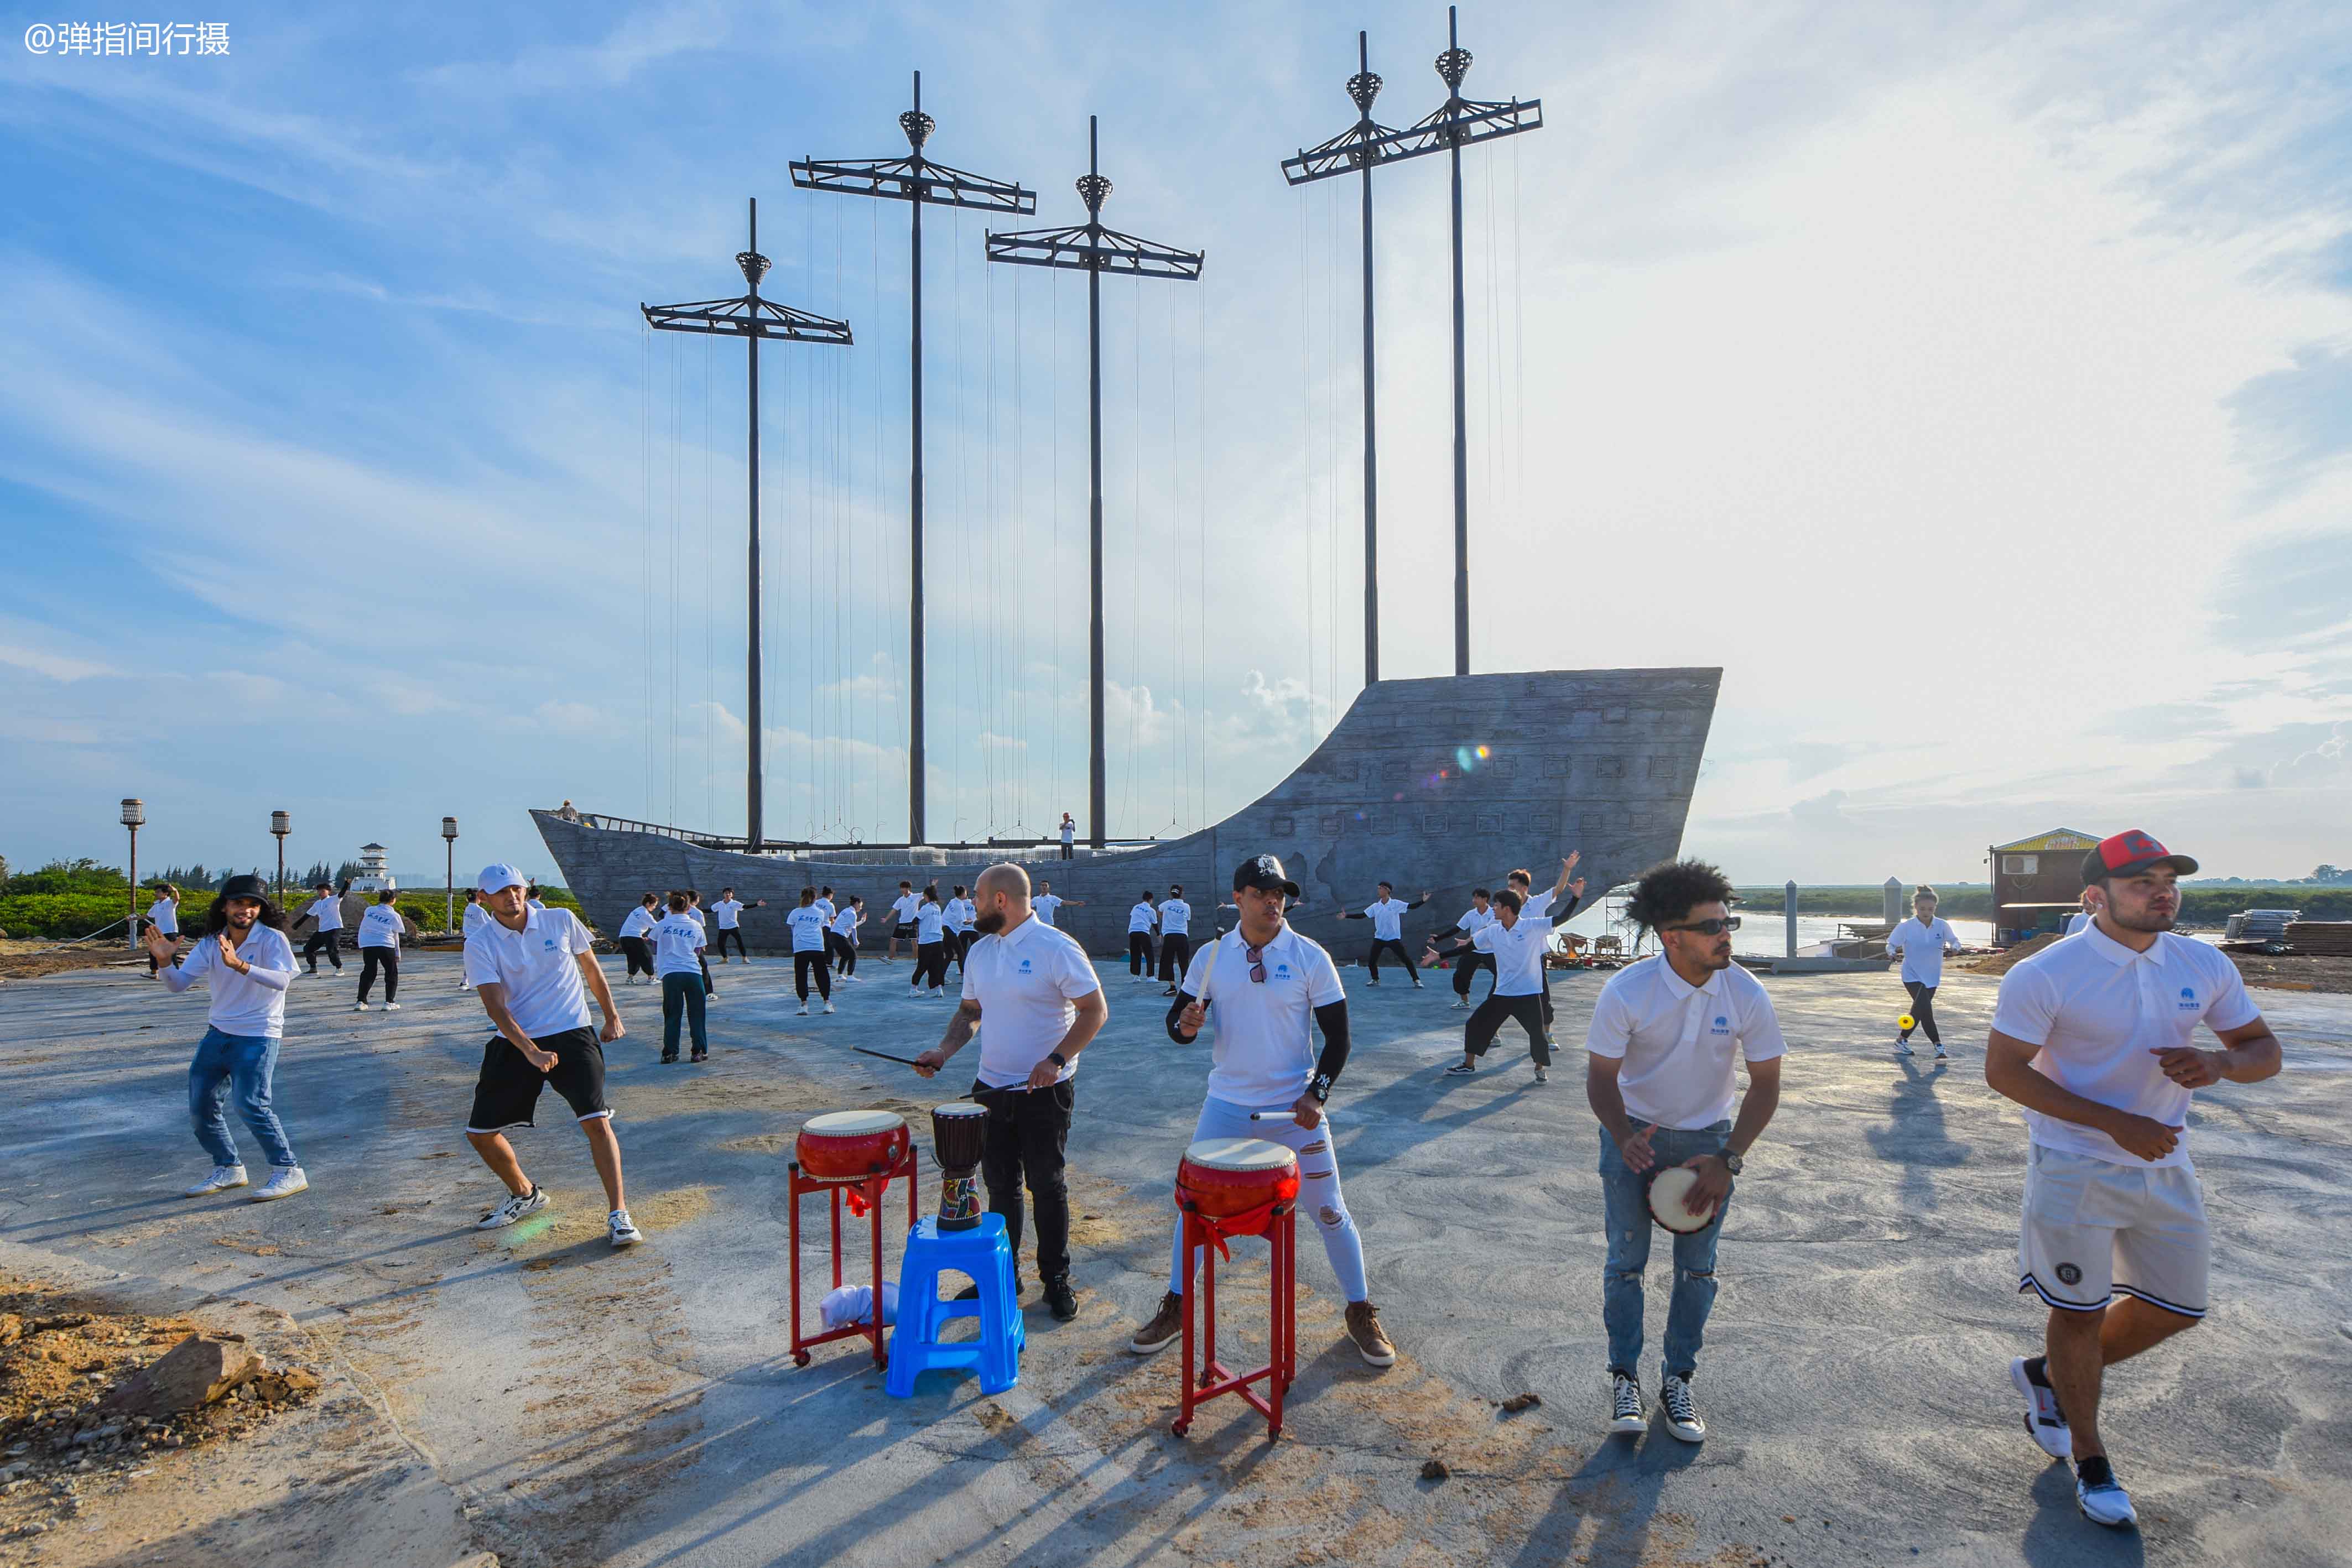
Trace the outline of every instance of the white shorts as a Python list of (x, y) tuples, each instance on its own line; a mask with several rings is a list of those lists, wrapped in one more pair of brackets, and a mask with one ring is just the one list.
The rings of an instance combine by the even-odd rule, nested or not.
[(2200, 1318), (2207, 1312), (2210, 1245), (2200, 1181), (2191, 1166), (2128, 1166), (2033, 1145), (2025, 1185), (2019, 1253), (2020, 1291), (2032, 1291), (2053, 1309), (2082, 1312), (2102, 1311), (2118, 1291), (2185, 1317)]

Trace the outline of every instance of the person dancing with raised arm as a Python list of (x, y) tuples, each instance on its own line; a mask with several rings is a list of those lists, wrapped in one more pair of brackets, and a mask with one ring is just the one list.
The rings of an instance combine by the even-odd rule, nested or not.
[[(1215, 1026), (1207, 1092), (1191, 1142), (1237, 1137), (1277, 1142), (1296, 1151), (1300, 1181), (1297, 1209), (1314, 1219), (1347, 1303), (1344, 1321), (1350, 1340), (1368, 1364), (1386, 1368), (1397, 1356), (1369, 1294), (1360, 1234), (1343, 1197), (1326, 1103), (1349, 1052), (1349, 1033), (1345, 992), (1328, 952), (1284, 920), (1285, 900), (1299, 893), (1275, 855), (1255, 855), (1241, 863), (1233, 879), (1241, 925), (1197, 953), (1164, 1021), (1169, 1038), (1192, 1045), (1213, 1013)], [(1180, 1217), (1171, 1250), (1169, 1286), (1155, 1314), (1130, 1340), (1131, 1352), (1150, 1355), (1182, 1333), (1186, 1256)]]
[[(1493, 953), (1478, 951), (1472, 938), (1477, 931), (1497, 919), (1492, 907), (1490, 891), (1484, 886), (1474, 889), (1472, 904), (1452, 926), (1429, 936), (1421, 962), (1426, 968), (1450, 958), (1456, 964), (1453, 982), (1454, 1009), (1468, 1008), (1472, 975), (1482, 968), (1492, 977), (1496, 971)], [(1463, 938), (1457, 946), (1441, 952), (1438, 944), (1454, 936)], [(1490, 997), (1494, 992), (1490, 978)]]
[(1416, 968), (1402, 940), (1402, 921), (1404, 915), (1426, 903), (1431, 894), (1426, 890), (1411, 902), (1401, 902), (1392, 897), (1392, 884), (1385, 880), (1378, 883), (1379, 897), (1360, 912), (1341, 911), (1340, 919), (1366, 919), (1372, 923), (1372, 939), (1365, 960), (1368, 969), (1367, 985), (1378, 987), (1378, 965), (1384, 951), (1391, 951), (1404, 968), (1414, 989), (1423, 988)]

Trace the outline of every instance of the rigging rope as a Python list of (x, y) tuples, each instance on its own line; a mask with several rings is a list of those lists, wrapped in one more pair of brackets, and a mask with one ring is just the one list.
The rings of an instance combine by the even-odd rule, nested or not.
[(1316, 606), (1311, 586), (1315, 580), (1314, 500), (1314, 431), (1316, 390), (1311, 336), (1311, 266), (1308, 256), (1307, 196), (1305, 186), (1300, 186), (1297, 198), (1300, 307), (1301, 381), (1306, 393), (1302, 410), (1302, 529), (1307, 556), (1304, 581), (1311, 587), (1307, 594), (1307, 685), (1310, 723), (1316, 713)]
[(641, 325), (639, 440), (641, 508), (638, 539), (643, 559), (640, 573), (643, 646), (639, 667), (642, 701), (640, 748), (646, 770), (645, 819), (650, 821), (656, 818), (653, 669), (656, 648), (654, 627), (654, 577), (656, 562), (653, 500), (651, 412), (652, 331), (649, 323)]
[(702, 488), (704, 580), (702, 618), (705, 631), (706, 692), (703, 705), (706, 789), (706, 807), (703, 819), (707, 831), (715, 831), (717, 764), (715, 711), (717, 701), (718, 661), (716, 636), (717, 603), (717, 526), (711, 480), (712, 447), (709, 401), (712, 361), (716, 346), (712, 340), (705, 337), (702, 370)]
[(1203, 458), (1205, 421), (1205, 300), (1200, 290), (1195, 288), (1196, 325), (1194, 350), (1195, 410), (1193, 458), (1195, 513), (1194, 556), (1198, 602), (1194, 622), (1196, 672), (1196, 687), (1203, 693), (1201, 713), (1195, 721), (1195, 758), (1199, 779), (1195, 821), (1207, 824), (1207, 741), (1205, 632), (1208, 560), (1206, 548), (1206, 471)]
[[(1014, 510), (1015, 527), (1013, 583), (1016, 607), (1022, 601), (1025, 578), (1025, 548), (1029, 526), (1026, 485), (1026, 411), (1024, 373), (1023, 299), (1025, 268), (1016, 268), (1013, 277), (1013, 379), (1014, 416)], [(1016, 765), (1020, 786), (1015, 797), (1013, 827), (1016, 836), (1028, 837), (1025, 822), (1032, 777), (1029, 754), (1027, 669), (1024, 658), (1015, 658), (1015, 705)], [(1017, 645), (1025, 650), (1028, 638), (1021, 634)]]
[(993, 287), (993, 268), (982, 264), (986, 341), (984, 359), (985, 392), (983, 465), (983, 550), (989, 617), (982, 639), (982, 667), (988, 689), (985, 706), (987, 737), (982, 748), (988, 802), (988, 826), (992, 835), (997, 817), (1000, 770), (994, 757), (1000, 733), (1000, 679), (994, 628), (1001, 624), (999, 523), (995, 487), (998, 459), (995, 433), (996, 400), (995, 371), (996, 309)]
[(1139, 276), (1131, 280), (1130, 343), (1132, 401), (1129, 437), (1131, 473), (1131, 496), (1127, 554), (1129, 564), (1130, 588), (1129, 645), (1127, 664), (1129, 733), (1125, 761), (1122, 821), (1137, 823), (1136, 803), (1137, 744), (1139, 726), (1139, 695), (1145, 692), (1139, 679), (1139, 641), (1140, 477), (1142, 425), (1140, 410), (1141, 280)]

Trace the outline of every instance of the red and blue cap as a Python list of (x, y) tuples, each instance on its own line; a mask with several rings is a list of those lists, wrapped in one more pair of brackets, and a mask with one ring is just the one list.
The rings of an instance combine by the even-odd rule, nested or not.
[(2083, 880), (2087, 883), (2103, 882), (2112, 877), (2134, 875), (2156, 866), (2168, 864), (2180, 875), (2194, 874), (2200, 863), (2189, 856), (2172, 853), (2163, 844), (2143, 830), (2134, 829), (2108, 837), (2085, 855), (2083, 864)]

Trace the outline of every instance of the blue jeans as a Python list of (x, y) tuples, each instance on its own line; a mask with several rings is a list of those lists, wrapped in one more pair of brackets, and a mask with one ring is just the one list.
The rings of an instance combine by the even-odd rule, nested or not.
[[(1646, 1174), (1629, 1170), (1613, 1138), (1601, 1128), (1599, 1166), (1608, 1228), (1608, 1254), (1604, 1264), (1603, 1312), (1611, 1369), (1636, 1375), (1643, 1339), (1643, 1277), (1654, 1227), (1648, 1208)], [(1663, 1344), (1663, 1372), (1687, 1378), (1693, 1374), (1717, 1289), (1715, 1271), (1717, 1247), (1730, 1198), (1727, 1194), (1714, 1223), (1698, 1232), (1674, 1236), (1674, 1279)], [(1655, 1170), (1724, 1150), (1732, 1124), (1728, 1120), (1698, 1130), (1654, 1128), (1651, 1140)], [(1633, 1118), (1630, 1124), (1637, 1130), (1650, 1124)]]
[(690, 972), (675, 972), (661, 977), (663, 994), (664, 1040), (663, 1055), (674, 1059), (679, 1048), (681, 1021), (688, 1027), (694, 1051), (707, 1051), (705, 996), (702, 977)]
[(231, 1036), (216, 1029), (208, 1029), (198, 1047), (188, 1073), (190, 1113), (194, 1135), (217, 1166), (236, 1166), (243, 1165), (224, 1115), (224, 1103), (233, 1091), (238, 1113), (275, 1167), (292, 1167), (299, 1162), (272, 1104), (272, 1080), (279, 1042), (276, 1038)]

